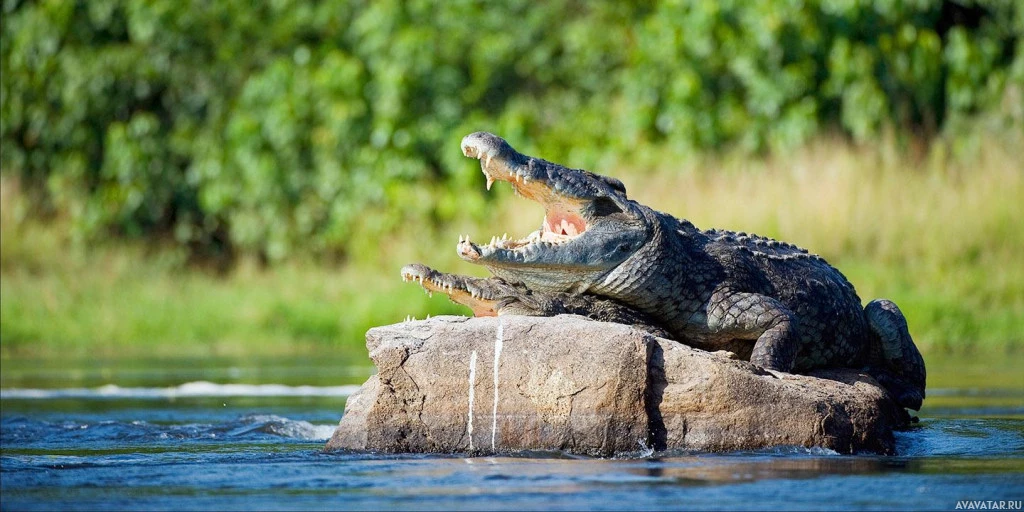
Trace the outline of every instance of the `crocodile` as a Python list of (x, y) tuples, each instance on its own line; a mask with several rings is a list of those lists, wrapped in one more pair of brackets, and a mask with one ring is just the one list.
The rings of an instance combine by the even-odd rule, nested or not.
[(598, 321), (629, 325), (663, 338), (672, 338), (670, 333), (644, 314), (629, 307), (594, 295), (551, 292), (534, 292), (520, 283), (509, 283), (497, 277), (479, 278), (441, 272), (417, 263), (404, 266), (401, 270), (402, 279), (407, 282), (417, 282), (429, 293), (439, 292), (445, 294), (453, 302), (470, 308), (475, 316), (517, 315), (522, 316), (554, 316), (564, 314), (579, 315)]
[(902, 406), (918, 411), (925, 396), (926, 365), (909, 333), (905, 317), (893, 301), (878, 299), (863, 306), (854, 288), (844, 275), (821, 257), (795, 245), (752, 234), (715, 229), (701, 230), (691, 222), (655, 210), (628, 198), (624, 184), (619, 180), (522, 154), (497, 135), (479, 131), (465, 137), (460, 145), (464, 156), (479, 159), (488, 190), (496, 180), (510, 183), (517, 194), (540, 204), (546, 212), (539, 229), (522, 238), (496, 237), (482, 246), (462, 236), (456, 250), (463, 260), (486, 267), (502, 284), (523, 287), (536, 297), (551, 293), (561, 297), (594, 297), (624, 306), (666, 330), (674, 340), (708, 351), (727, 350), (766, 370), (801, 373), (818, 368), (838, 367), (859, 368), (876, 378)]

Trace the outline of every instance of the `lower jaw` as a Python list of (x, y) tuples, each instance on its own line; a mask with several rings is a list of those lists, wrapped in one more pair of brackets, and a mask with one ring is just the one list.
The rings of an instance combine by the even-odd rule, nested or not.
[(581, 293), (587, 290), (600, 271), (573, 271), (567, 268), (541, 264), (519, 263), (512, 265), (500, 265), (493, 262), (481, 262), (493, 275), (512, 283), (521, 282), (534, 292), (556, 292)]

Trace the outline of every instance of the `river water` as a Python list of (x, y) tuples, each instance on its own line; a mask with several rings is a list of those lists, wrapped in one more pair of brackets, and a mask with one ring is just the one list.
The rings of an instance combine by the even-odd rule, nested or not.
[(598, 510), (647, 509), (792, 510), (993, 509), (1020, 509), (1024, 498), (1024, 377), (1003, 378), (987, 388), (964, 378), (965, 386), (932, 387), (918, 426), (898, 435), (898, 456), (840, 455), (825, 450), (796, 448), (716, 454), (638, 452), (610, 459), (583, 458), (560, 453), (521, 453), (498, 457), (435, 456), (322, 453), (322, 448), (341, 415), (346, 398), (371, 370), (367, 365), (319, 358), (264, 361), (168, 361), (52, 364), (4, 363), (0, 400), (0, 510), (213, 510), (406, 509)]

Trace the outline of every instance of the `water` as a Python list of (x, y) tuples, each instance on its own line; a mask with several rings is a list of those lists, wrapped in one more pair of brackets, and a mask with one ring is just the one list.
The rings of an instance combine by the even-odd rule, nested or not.
[(351, 385), (365, 377), (366, 366), (349, 367), (340, 361), (257, 361), (250, 367), (214, 362), (170, 364), (154, 367), (77, 366), (76, 374), (22, 364), (4, 373), (0, 402), (0, 510), (243, 509), (502, 509), (506, 510), (737, 509), (879, 510), (902, 509), (954, 510), (960, 500), (992, 500), (1019, 507), (1024, 497), (1024, 386), (1015, 379), (995, 387), (933, 388), (919, 426), (898, 436), (899, 456), (841, 456), (825, 450), (794, 448), (720, 454), (639, 452), (614, 459), (583, 458), (560, 453), (528, 453), (497, 457), (429, 456), (322, 453), (322, 447), (338, 421)]

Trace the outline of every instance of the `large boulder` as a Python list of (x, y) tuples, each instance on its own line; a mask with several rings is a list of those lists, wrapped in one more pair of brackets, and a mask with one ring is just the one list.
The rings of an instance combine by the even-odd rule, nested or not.
[(554, 450), (602, 456), (648, 448), (712, 451), (752, 449), (786, 445), (829, 448), (845, 454), (860, 451), (892, 453), (894, 444), (893, 429), (905, 424), (908, 417), (869, 376), (852, 370), (821, 371), (812, 376), (770, 373), (723, 353), (706, 353), (625, 325), (597, 322), (578, 316), (566, 315), (554, 317), (441, 317), (374, 328), (367, 332), (367, 347), (378, 370), (347, 403), (345, 414), (326, 448), (391, 452), (488, 453), (527, 450)]

